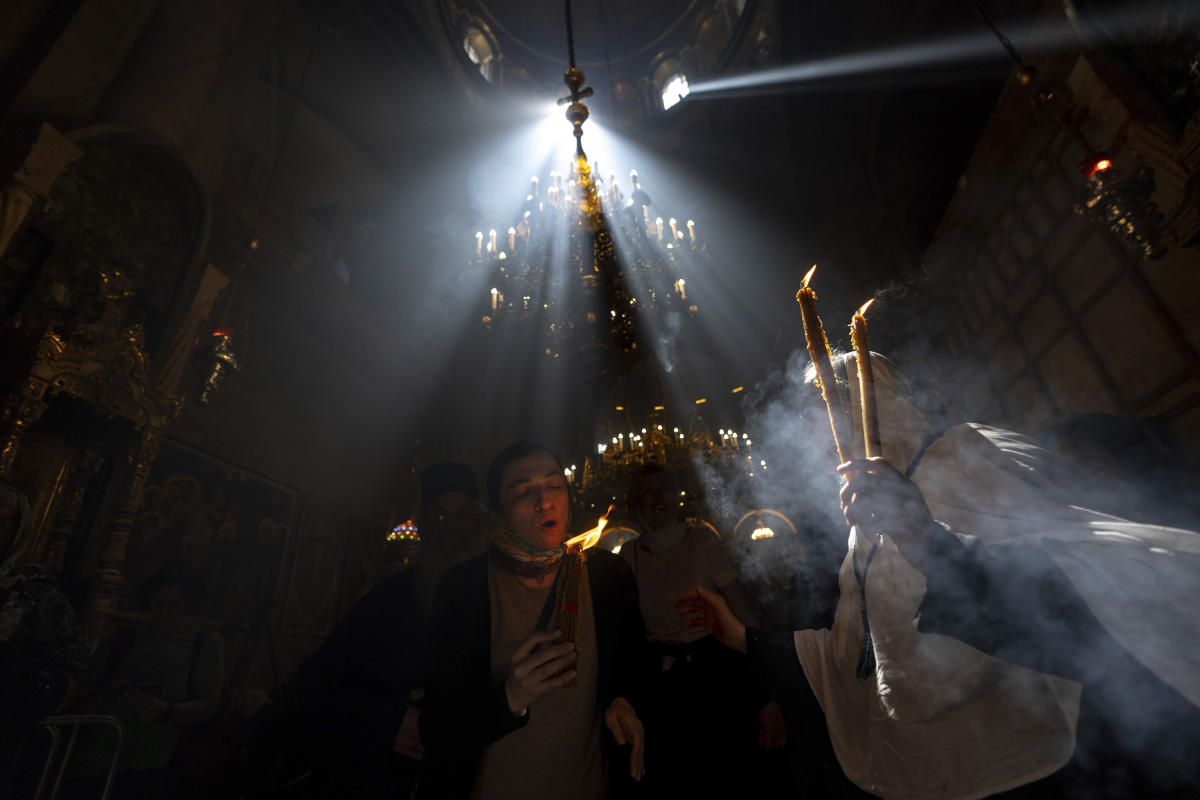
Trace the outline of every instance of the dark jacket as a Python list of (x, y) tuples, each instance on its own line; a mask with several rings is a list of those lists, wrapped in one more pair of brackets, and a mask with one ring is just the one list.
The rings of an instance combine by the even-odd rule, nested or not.
[(393, 742), (408, 707), (410, 691), (422, 686), (426, 657), (426, 621), (413, 588), (414, 571), (410, 569), (377, 585), (351, 608), (322, 646), (301, 665), (296, 680), (297, 700), (321, 745), (322, 753), (327, 760), (358, 762), (390, 757)]
[[(525, 725), (537, 707), (516, 718), (509, 710), (503, 682), (490, 681), (491, 615), (488, 582), (488, 553), (452, 568), (441, 581), (435, 598), (430, 627), (431, 667), (420, 724), (421, 736), (426, 752), (419, 797), (469, 797), (484, 747)], [(637, 710), (649, 661), (635, 581), (628, 564), (606, 552), (594, 549), (587, 553), (587, 567), (594, 612), (599, 664), (598, 705), (605, 710), (617, 696), (626, 698)], [(610, 736), (605, 735), (615, 794), (628, 778), (628, 748), (618, 751)]]

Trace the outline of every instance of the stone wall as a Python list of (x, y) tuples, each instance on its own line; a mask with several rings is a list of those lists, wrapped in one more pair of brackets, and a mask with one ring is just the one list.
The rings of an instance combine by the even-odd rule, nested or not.
[(1117, 148), (1114, 158), (1124, 170), (1148, 162), (1157, 168), (1160, 190), (1154, 195), (1171, 219), (1172, 203), (1182, 202), (1167, 191), (1179, 166), (1171, 158), (1130, 148), (1124, 134), (1139, 121), (1126, 112), (1115, 119), (1106, 107), (1122, 99), (1115, 90), (1091, 87), (1091, 97), (1081, 90), (1080, 72), (1091, 73), (1087, 60), (1066, 55), (1049, 70), (1041, 85), (1056, 87), (1060, 97), (1037, 106), (1034, 89), (1013, 82), (1001, 99), (969, 165), (924, 264), (935, 288), (945, 324), (944, 354), (951, 364), (983, 364), (983, 369), (950, 370), (946, 377), (961, 384), (950, 398), (954, 417), (991, 421), (1035, 433), (1070, 415), (1099, 412), (1136, 418), (1153, 438), (1194, 458), (1200, 455), (1200, 318), (1193, 311), (1200, 292), (1200, 250), (1173, 243), (1164, 257), (1148, 261), (1140, 249), (1073, 210), (1088, 195), (1080, 166), (1100, 148)]

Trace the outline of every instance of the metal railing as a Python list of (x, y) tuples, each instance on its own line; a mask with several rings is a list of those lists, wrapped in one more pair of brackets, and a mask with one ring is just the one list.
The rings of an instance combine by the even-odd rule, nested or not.
[[(58, 765), (52, 789), (45, 800), (55, 800), (62, 786), (80, 729), (85, 725), (110, 726), (115, 730), (115, 746), (99, 800), (107, 800), (113, 784), (124, 739), (125, 732), (123, 722), (114, 716), (98, 714), (78, 714), (74, 715), (58, 715), (47, 717), (38, 722), (36, 727), (46, 730), (50, 737), (51, 743), (34, 800), (43, 800), (45, 790), (56, 760)], [(63, 731), (69, 728), (70, 733), (60, 759), (59, 754)]]

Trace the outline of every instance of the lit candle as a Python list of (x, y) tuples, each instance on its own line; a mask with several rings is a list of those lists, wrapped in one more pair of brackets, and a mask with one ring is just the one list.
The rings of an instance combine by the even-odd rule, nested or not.
[(662, 217), (657, 217), (654, 222), (655, 228), (659, 242), (663, 240), (664, 223)]
[(476, 242), (476, 254), (477, 258), (482, 256), (482, 246), (483, 236), (482, 232), (478, 232), (475, 234)]
[(618, 434), (618, 452), (624, 452), (624, 437), (623, 433)]
[(693, 246), (695, 243), (695, 224), (693, 220), (688, 220), (686, 224), (687, 225), (688, 233), (690, 238), (690, 242)]
[(498, 297), (499, 293), (497, 288), (493, 287), (491, 290), (491, 306), (493, 311), (497, 310), (498, 306)]
[(679, 236), (679, 231), (677, 225), (677, 220), (674, 218), (670, 218), (668, 223), (671, 231), (672, 237), (671, 235), (672, 241), (678, 240)]
[(847, 412), (836, 389), (836, 380), (831, 361), (828, 341), (815, 307), (816, 293), (808, 286), (816, 268), (815, 264), (804, 279), (802, 287), (797, 293), (796, 298), (801, 307), (808, 351), (817, 373), (818, 380), (827, 409), (839, 462), (844, 463), (853, 457)]
[(869, 337), (865, 313), (874, 300), (864, 303), (853, 316), (850, 328), (852, 342), (856, 355), (860, 394), (862, 421), (864, 435), (865, 453), (867, 458), (882, 456), (880, 431), (872, 364), (870, 357)]
[(515, 228), (510, 226), (508, 230), (508, 251), (515, 251), (516, 232)]
[(497, 249), (497, 233), (495, 229), (490, 229), (489, 235), (488, 253), (494, 253)]
[(681, 300), (685, 301), (687, 300), (686, 293), (686, 284), (685, 279), (681, 278), (677, 281), (680, 297), (681, 295)]

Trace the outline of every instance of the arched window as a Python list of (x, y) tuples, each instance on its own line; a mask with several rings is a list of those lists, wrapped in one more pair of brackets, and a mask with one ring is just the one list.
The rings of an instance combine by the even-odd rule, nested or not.
[(665, 83), (661, 91), (661, 98), (664, 109), (669, 109), (675, 105), (688, 95), (690, 90), (686, 76), (681, 73), (677, 73), (670, 76)]

